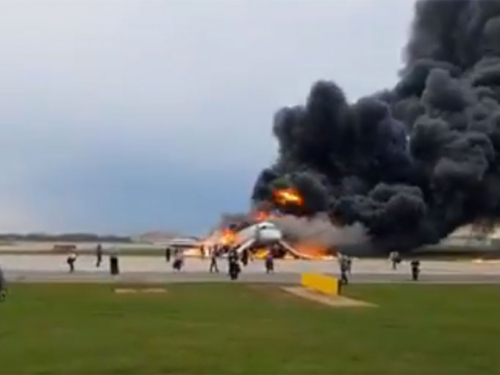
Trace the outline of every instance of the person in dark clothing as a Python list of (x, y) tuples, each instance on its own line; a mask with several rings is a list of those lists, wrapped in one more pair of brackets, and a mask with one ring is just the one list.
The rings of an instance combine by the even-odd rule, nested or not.
[(232, 260), (229, 264), (229, 273), (231, 280), (236, 280), (239, 276), (239, 274), (241, 270), (239, 264), (237, 260)]
[(238, 277), (241, 270), (238, 260), (237, 252), (233, 250), (232, 249), (228, 255), (228, 260), (229, 264), (228, 269), (231, 280), (236, 280)]
[(348, 277), (347, 275), (349, 271), (349, 261), (347, 257), (346, 256), (342, 256), (342, 257), (340, 260), (341, 281), (341, 282), (343, 285), (347, 285), (348, 283)]
[(415, 281), (417, 281), (419, 277), (420, 271), (420, 261), (416, 260), (412, 260), (411, 265), (412, 279)]
[(172, 250), (171, 250), (170, 246), (167, 246), (165, 250), (165, 256), (166, 262), (170, 262)]
[(103, 252), (102, 245), (100, 244), (98, 244), (96, 250), (96, 267), (99, 268), (102, 262)]
[(174, 258), (173, 268), (178, 271), (182, 271), (181, 270), (183, 266), (184, 260), (182, 251), (178, 249), (176, 249), (174, 253)]
[(218, 251), (217, 252), (215, 248), (211, 250), (210, 265), (209, 271), (210, 273), (214, 272), (219, 273), (219, 271), (217, 263)]
[(229, 250), (228, 248), (228, 261), (236, 261), (238, 260), (238, 256), (236, 251), (233, 249)]
[(113, 275), (117, 275), (120, 273), (119, 266), (118, 255), (116, 251), (117, 250), (113, 250), (110, 255), (109, 259), (110, 265), (110, 274)]
[(270, 273), (274, 272), (274, 259), (273, 254), (274, 256), (272, 249), (267, 253), (265, 260), (265, 263), (266, 273)]
[(75, 271), (75, 265), (74, 267), (77, 257), (78, 256), (74, 253), (72, 253), (68, 256), (67, 261), (68, 266), (69, 264), (69, 272), (72, 273)]
[(0, 302), (1, 302), (5, 301), (7, 293), (7, 284), (2, 270), (0, 266)]
[(243, 265), (246, 266), (248, 265), (249, 257), (249, 251), (248, 249), (244, 249), (242, 252), (241, 260)]

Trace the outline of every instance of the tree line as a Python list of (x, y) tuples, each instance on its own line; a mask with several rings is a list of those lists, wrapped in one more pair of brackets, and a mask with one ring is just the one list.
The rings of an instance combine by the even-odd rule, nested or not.
[(4, 234), (0, 234), (0, 241), (9, 242), (15, 241), (52, 242), (128, 242), (132, 242), (131, 238), (127, 236), (107, 235), (100, 235), (88, 233), (78, 233), (56, 234), (34, 233), (25, 234), (11, 233)]

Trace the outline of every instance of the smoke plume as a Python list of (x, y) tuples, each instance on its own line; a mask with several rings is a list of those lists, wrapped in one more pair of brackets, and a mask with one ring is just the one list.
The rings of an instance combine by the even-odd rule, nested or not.
[(285, 238), (293, 243), (304, 243), (316, 245), (326, 249), (333, 249), (337, 250), (344, 246), (359, 245), (363, 245), (367, 243), (369, 239), (367, 235), (366, 230), (360, 223), (356, 223), (350, 226), (340, 227), (333, 226), (327, 215), (320, 214), (310, 217), (298, 217), (290, 215), (279, 216), (271, 219), (282, 232)]
[(367, 228), (373, 246), (379, 250), (409, 250), (418, 245), (437, 242), (458, 226), (482, 218), (499, 218), (500, 212), (500, 1), (417, 1), (411, 34), (405, 49), (405, 67), (400, 73), (400, 82), (392, 89), (382, 91), (349, 104), (341, 89), (331, 81), (319, 81), (313, 85), (305, 104), (281, 109), (275, 114), (273, 132), (279, 143), (279, 155), (274, 165), (262, 171), (255, 185), (252, 198), (254, 202), (273, 202), (273, 189), (284, 186), (296, 188), (303, 195), (304, 203), (301, 207), (279, 207), (284, 213), (307, 217), (326, 211), (334, 222), (349, 226), (359, 221)]

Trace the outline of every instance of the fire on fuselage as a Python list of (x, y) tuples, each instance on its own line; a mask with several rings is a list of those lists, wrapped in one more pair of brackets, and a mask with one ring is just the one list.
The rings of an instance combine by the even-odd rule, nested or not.
[(224, 245), (232, 245), (236, 242), (237, 238), (237, 236), (236, 232), (230, 229), (225, 229), (222, 233), (220, 240), (221, 244)]
[(250, 241), (254, 242), (252, 246), (261, 246), (270, 245), (277, 243), (283, 239), (282, 232), (271, 222), (264, 221), (251, 225), (249, 225), (238, 231), (227, 228), (223, 230), (218, 241), (221, 245), (238, 246)]

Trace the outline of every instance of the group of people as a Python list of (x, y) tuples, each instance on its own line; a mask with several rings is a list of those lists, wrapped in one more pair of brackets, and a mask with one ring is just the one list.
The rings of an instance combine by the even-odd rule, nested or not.
[[(201, 253), (205, 256), (206, 254), (205, 249), (208, 253), (210, 258), (209, 273), (219, 273), (218, 261), (223, 255), (227, 255), (228, 267), (228, 272), (231, 279), (237, 279), (241, 269), (240, 263), (244, 266), (248, 265), (249, 261), (253, 259), (251, 253), (250, 249), (243, 249), (239, 255), (236, 249), (228, 245), (215, 245), (206, 249), (201, 247)], [(165, 258), (167, 262), (170, 262), (173, 255), (174, 260), (172, 266), (176, 271), (180, 271), (184, 265), (184, 255), (182, 249), (174, 248), (168, 246), (165, 250)], [(266, 256), (265, 263), (266, 272), (271, 274), (274, 270), (274, 258), (272, 248)]]
[[(66, 259), (66, 263), (67, 263), (69, 268), (69, 272), (72, 273), (75, 271), (75, 265), (79, 255), (75, 252), (71, 252)], [(96, 265), (95, 263), (96, 268), (100, 268), (102, 264), (103, 260), (103, 256), (104, 254), (102, 244), (99, 243), (96, 247), (95, 253), (96, 257)], [(114, 252), (110, 252), (110, 261), (111, 273), (116, 274), (118, 273), (118, 260), (117, 256)]]
[[(236, 280), (241, 272), (240, 262), (243, 266), (247, 266), (249, 262), (252, 258), (250, 249), (243, 249), (239, 255), (235, 248), (228, 246), (214, 246), (209, 249), (210, 262), (209, 273), (219, 273), (218, 260), (223, 254), (227, 254), (229, 276), (232, 280)], [(352, 274), (352, 258), (344, 254), (338, 253), (338, 259), (342, 284), (348, 284), (349, 280), (348, 276)], [(173, 267), (176, 271), (180, 271), (184, 265), (184, 255), (182, 249), (167, 247), (165, 250), (165, 256), (167, 263), (174, 257)], [(268, 252), (265, 259), (265, 267), (266, 273), (270, 273), (274, 272), (274, 259), (275, 249), (271, 248)], [(420, 260), (414, 259), (410, 262), (412, 278), (415, 282), (419, 279), (420, 271)], [(7, 292), (7, 286), (5, 278), (1, 268), (0, 269), (0, 302), (5, 300)], [(403, 260), (401, 255), (398, 252), (394, 251), (389, 254), (389, 259), (392, 265), (392, 269), (396, 270), (398, 266)], [(111, 274), (118, 274), (118, 258), (113, 252), (110, 256)], [(75, 271), (75, 265), (78, 255), (74, 252), (67, 256), (70, 274)], [(103, 249), (100, 243), (96, 248), (96, 267), (100, 268), (103, 258)], [(205, 249), (202, 249), (203, 254)]]
[[(415, 282), (419, 279), (420, 271), (420, 261), (416, 259), (412, 259), (410, 263), (412, 278)], [(389, 260), (391, 261), (392, 267), (393, 270), (397, 270), (398, 265), (403, 261), (403, 259), (400, 253), (396, 251), (392, 251), (389, 255)]]
[[(243, 266), (247, 266), (249, 261), (253, 259), (251, 249), (244, 249), (238, 253), (236, 248), (226, 245), (215, 245), (208, 248), (202, 248), (201, 251), (204, 256), (208, 253), (210, 258), (209, 273), (219, 273), (218, 260), (223, 255), (227, 254), (229, 276), (233, 279), (236, 279), (241, 271), (240, 262)], [(174, 270), (181, 271), (185, 263), (184, 258), (184, 254), (182, 249), (168, 246), (165, 250), (165, 257), (167, 262), (170, 262), (173, 256), (173, 261), (172, 266)], [(341, 284), (349, 284), (349, 276), (352, 274), (352, 259), (349, 255), (338, 253), (338, 260), (340, 271)], [(272, 273), (274, 270), (274, 254), (281, 249), (273, 247), (268, 251), (265, 260), (265, 267), (266, 273)], [(400, 253), (396, 251), (392, 251), (389, 255), (389, 259), (392, 265), (392, 270), (397, 270), (398, 265), (403, 261), (402, 257)], [(415, 281), (419, 280), (420, 270), (420, 261), (415, 259), (410, 262), (412, 279)], [(76, 252), (73, 252), (68, 255), (67, 260), (70, 274), (75, 271), (75, 265), (77, 258)], [(96, 267), (99, 268), (103, 260), (103, 249), (101, 243), (96, 246)], [(111, 273), (118, 274), (118, 260), (116, 255), (110, 254)], [(0, 278), (0, 300), (2, 297), (2, 287), (6, 282)]]
[[(237, 275), (241, 271), (240, 262), (243, 266), (247, 266), (252, 257), (249, 249), (243, 249), (239, 255), (236, 249), (226, 245), (222, 246), (214, 246), (208, 249), (210, 260), (209, 273), (219, 273), (218, 260), (222, 255), (227, 254), (229, 265), (229, 269), (234, 270), (239, 269)], [(181, 271), (185, 263), (183, 250), (179, 248), (168, 246), (165, 250), (165, 258), (168, 263), (173, 259), (172, 266), (174, 270)], [(71, 252), (66, 259), (70, 273), (75, 272), (75, 265), (79, 255), (75, 252)], [(266, 273), (270, 273), (274, 271), (274, 260), (273, 251), (270, 250), (265, 260)], [(118, 258), (114, 253), (110, 253), (110, 266), (112, 274), (118, 274)], [(103, 248), (101, 244), (98, 244), (95, 251), (97, 268), (101, 267), (103, 260)], [(204, 248), (201, 253), (205, 254)], [(238, 262), (238, 267), (235, 266)]]
[[(352, 274), (352, 259), (351, 257), (341, 253), (339, 253), (337, 258), (338, 260), (340, 271), (340, 280), (343, 285), (348, 284), (349, 280), (348, 276)], [(410, 263), (411, 270), (412, 280), (417, 281), (420, 275), (420, 261), (416, 259), (412, 259)], [(394, 251), (389, 254), (389, 259), (392, 265), (392, 270), (397, 270), (398, 265), (402, 262), (402, 255), (398, 252)]]

